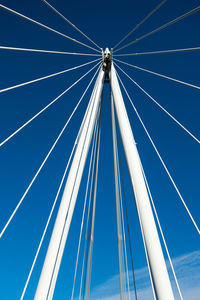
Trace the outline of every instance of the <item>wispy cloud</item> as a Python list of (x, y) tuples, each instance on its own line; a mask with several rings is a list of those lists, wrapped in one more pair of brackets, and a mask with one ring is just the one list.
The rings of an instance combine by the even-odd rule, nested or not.
[[(200, 251), (196, 251), (191, 253), (183, 255), (174, 259), (173, 263), (179, 283), (183, 296), (184, 300), (200, 300)], [(120, 300), (119, 289), (119, 275), (116, 275), (111, 278), (100, 285), (94, 288), (91, 293), (91, 299), (100, 300)], [(153, 295), (151, 289), (149, 277), (147, 268), (141, 268), (143, 269), (136, 270), (135, 274), (137, 283), (137, 287), (138, 299), (147, 300), (153, 299)], [(170, 277), (172, 280), (172, 284), (174, 291), (176, 300), (179, 299), (178, 294), (176, 290), (174, 280), (170, 271)], [(131, 287), (134, 285), (131, 281)], [(131, 299), (134, 299), (134, 296), (132, 295)], [(170, 265), (167, 263), (168, 267)], [(133, 294), (133, 291), (130, 292)]]

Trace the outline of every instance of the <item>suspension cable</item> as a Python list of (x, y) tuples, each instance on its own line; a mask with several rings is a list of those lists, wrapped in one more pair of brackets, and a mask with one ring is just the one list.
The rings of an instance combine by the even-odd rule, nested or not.
[(116, 155), (117, 157), (117, 168), (119, 184), (119, 190), (121, 211), (122, 225), (123, 236), (124, 250), (125, 261), (126, 271), (127, 286), (128, 290), (128, 296), (129, 300), (130, 300), (130, 287), (129, 280), (128, 265), (127, 258), (126, 241), (125, 232), (124, 219), (123, 208), (122, 199), (121, 182), (120, 170), (119, 165), (118, 148), (117, 146), (117, 151)]
[(158, 106), (160, 108), (174, 121), (187, 133), (197, 142), (200, 144), (200, 140), (198, 139), (186, 128), (174, 117), (162, 106), (146, 91), (133, 79), (122, 69), (116, 64), (116, 65), (130, 80), (141, 90)]
[[(89, 109), (90, 111), (91, 106), (93, 106), (93, 101), (92, 103), (93, 98), (96, 93), (96, 90), (97, 80), (93, 89), (92, 94), (90, 98), (89, 104), (88, 105), (87, 110), (84, 116), (84, 118), (81, 125), (80, 132), (82, 131), (82, 128), (85, 122), (85, 120), (88, 115)], [(74, 284), (72, 285), (75, 285), (76, 274), (75, 273), (74, 280)], [(98, 126), (95, 126), (94, 132), (96, 132), (96, 127)], [(97, 71), (101, 68), (99, 67)], [(89, 207), (90, 205), (90, 200), (89, 202)], [(91, 119), (91, 115), (90, 113), (90, 117)], [(72, 291), (73, 293), (73, 288)], [(95, 133), (94, 134), (95, 136)], [(82, 154), (81, 155), (82, 157)]]
[(31, 122), (47, 109), (49, 107), (59, 99), (74, 86), (80, 81), (89, 73), (99, 64), (97, 64), (86, 73), (75, 82), (63, 92), (52, 101), (36, 114), (20, 127), (16, 130), (10, 135), (0, 143), (0, 147), (4, 145), (7, 142), (19, 132), (24, 128)]
[(192, 48), (173, 49), (165, 50), (153, 51), (143, 52), (122, 54), (117, 54), (115, 55), (113, 54), (114, 57), (131, 56), (148, 55), (154, 54), (158, 54), (173, 53), (184, 52), (199, 51), (200, 49), (200, 47), (194, 47)]
[(114, 49), (116, 48), (125, 40), (134, 32), (146, 21), (162, 6), (167, 0), (163, 0), (160, 4), (159, 2), (159, 6), (158, 4), (146, 17), (133, 28), (129, 33), (116, 44), (113, 48)]
[(101, 50), (101, 47), (97, 45), (94, 41), (85, 34), (70, 21), (64, 16), (55, 8), (51, 5), (45, 0), (41, 0), (48, 6), (56, 13), (61, 17), (69, 24), (80, 33), (98, 48)]
[(182, 15), (163, 25), (144, 35), (127, 44), (122, 47), (117, 49), (117, 50), (114, 51), (117, 52), (137, 42), (147, 37), (152, 35), (157, 32), (183, 19), (199, 11), (200, 10), (200, 6), (197, 7)]
[(76, 261), (74, 275), (73, 285), (72, 289), (71, 300), (73, 300), (75, 286), (77, 271), (78, 262), (79, 260), (80, 248), (82, 236), (83, 226), (85, 217), (86, 201), (87, 203), (88, 194), (89, 184), (91, 172), (92, 163), (94, 152), (95, 139), (96, 133), (97, 123), (96, 123), (94, 131), (93, 141), (92, 145), (91, 154), (89, 165), (88, 176), (87, 180), (85, 196), (83, 212), (82, 216), (80, 232), (79, 237), (78, 247)]
[[(79, 300), (81, 299), (81, 294), (83, 282), (84, 273), (85, 264), (86, 258), (85, 260), (86, 255), (87, 239), (88, 235), (89, 221), (90, 216), (91, 198), (91, 187), (90, 189), (89, 198), (88, 211), (87, 216), (87, 220), (85, 236), (84, 251), (83, 260), (81, 276), (80, 286), (79, 293)], [(96, 145), (97, 133), (96, 135), (97, 129), (97, 121), (96, 119), (95, 134), (95, 141), (93, 154), (93, 158), (91, 176), (91, 180), (90, 186), (94, 185), (93, 184), (94, 176), (94, 169), (95, 165), (94, 154), (96, 150)], [(96, 84), (93, 90), (94, 95), (96, 92)], [(93, 95), (92, 94), (91, 99), (93, 99)]]
[[(154, 299), (155, 300), (156, 300), (156, 298), (154, 288), (151, 272), (150, 266), (149, 259), (147, 252), (146, 243), (144, 237), (143, 229), (140, 216), (138, 208), (137, 210), (138, 217), (139, 219), (140, 225), (143, 241), (144, 247), (147, 263), (150, 279), (153, 293)], [(135, 294), (137, 300), (136, 288), (136, 285), (134, 285), (135, 289)], [(135, 202), (136, 206), (137, 207), (137, 202)], [(119, 79), (119, 75), (117, 73), (117, 75)], [(135, 278), (134, 274), (133, 277)], [(133, 267), (133, 264), (132, 265)]]
[[(118, 147), (119, 151), (118, 152), (119, 161), (119, 165), (121, 177), (122, 189), (124, 201), (125, 212), (127, 228), (128, 233), (129, 247), (131, 262), (132, 270), (133, 282), (134, 286), (134, 290), (135, 300), (137, 300), (137, 291), (136, 286), (135, 271), (133, 257), (133, 252), (132, 248), (131, 239), (130, 228), (128, 215), (127, 202), (125, 190), (124, 178), (123, 173), (122, 163), (121, 158), (120, 151), (120, 147)], [(118, 136), (117, 134), (117, 137), (119, 140)]]
[[(56, 145), (61, 137), (63, 133), (70, 121), (78, 107), (82, 100), (89, 86), (88, 86), (86, 90), (85, 90), (70, 116), (62, 129), (55, 141), (53, 145), (46, 156), (36, 173), (31, 181), (23, 195), (18, 203), (10, 217), (4, 227), (0, 234), (0, 238), (2, 237), (5, 231), (15, 215), (21, 205), (23, 201), (36, 179), (46, 162)], [(91, 85), (91, 82), (90, 83)]]
[[(85, 235), (84, 251), (82, 268), (81, 277), (80, 287), (79, 294), (79, 300), (81, 299), (81, 297), (82, 285), (83, 287), (83, 296), (85, 292), (85, 289), (86, 273), (86, 269), (88, 258), (88, 256), (86, 256), (86, 248), (88, 251), (88, 245), (87, 241), (89, 238), (89, 230), (90, 216), (92, 200), (92, 188), (94, 180), (95, 161), (95, 156), (97, 145), (97, 130), (98, 118), (97, 118), (95, 127), (94, 138), (94, 146), (92, 159), (92, 163), (91, 176), (90, 183), (89, 200), (87, 217), (87, 221)], [(83, 286), (83, 282), (84, 282), (84, 286)]]
[(86, 278), (85, 284), (86, 289), (84, 288), (85, 293), (83, 294), (83, 298), (86, 294), (86, 299), (89, 300), (90, 290), (91, 279), (92, 263), (93, 246), (94, 236), (95, 213), (96, 209), (96, 197), (97, 187), (98, 171), (99, 157), (100, 143), (101, 123), (102, 102), (102, 98), (101, 101), (99, 109), (98, 124), (97, 135), (95, 152), (95, 156), (94, 161), (95, 161), (94, 166), (94, 179), (93, 183), (91, 187), (92, 197), (91, 218), (89, 235), (88, 240), (89, 241), (88, 246), (88, 251), (87, 266), (87, 272), (85, 273), (87, 277)]
[(133, 65), (117, 59), (114, 59), (117, 61), (124, 64), (134, 68), (151, 74), (167, 79), (184, 85), (195, 88), (199, 90), (200, 90), (200, 86), (197, 86), (180, 80), (175, 79), (171, 77), (158, 73), (154, 72), (144, 68), (138, 67), (140, 66)]
[(39, 49), (23, 48), (14, 47), (4, 46), (0, 46), (0, 50), (6, 50), (17, 51), (32, 52), (43, 53), (56, 54), (69, 55), (86, 56), (101, 56), (101, 54), (86, 53), (70, 52), (63, 51), (47, 50)]
[(149, 133), (140, 116), (128, 93), (120, 77), (118, 77), (121, 83), (132, 106), (135, 111), (135, 112), (149, 139), (154, 149), (162, 164), (167, 174), (175, 189), (186, 211), (198, 233), (199, 235), (200, 233), (200, 231), (186, 204), (180, 192), (171, 175), (159, 152), (152, 139)]
[(150, 199), (154, 212), (161, 235), (163, 242), (167, 255), (170, 265), (174, 278), (179, 295), (180, 299), (183, 300), (183, 297), (180, 288), (177, 278), (172, 261), (167, 245), (163, 232), (158, 216), (153, 199), (149, 186), (144, 170), (142, 164), (141, 165), (141, 166), (144, 178), (148, 192)]
[(60, 32), (44, 24), (37, 21), (22, 14), (1, 4), (0, 3), (0, 8), (5, 9), (5, 10), (10, 12), (29, 21), (42, 27), (57, 34), (70, 40), (81, 45), (91, 49), (97, 52), (101, 52), (98, 50), (97, 50), (94, 48), (75, 39)]
[(54, 209), (62, 187), (63, 185), (64, 180), (70, 163), (75, 149), (77, 144), (80, 133), (80, 131), (79, 131), (77, 136), (71, 153), (65, 170), (59, 186), (53, 205), (51, 210), (42, 235), (37, 251), (35, 256), (30, 270), (21, 296), (20, 300), (23, 300), (25, 294), (30, 280), (31, 276), (39, 254), (44, 238), (50, 222)]
[[(130, 286), (129, 281), (128, 266), (127, 257), (126, 242), (125, 229), (124, 222), (123, 205), (122, 200), (121, 181), (120, 171), (119, 162), (119, 158), (117, 141), (116, 132), (115, 120), (115, 116), (113, 116), (114, 122), (114, 138), (115, 148), (116, 166), (117, 184), (119, 203), (119, 210), (122, 212), (120, 213), (121, 219), (122, 228), (123, 244), (124, 252), (125, 264), (126, 272), (125, 270), (127, 283), (128, 296), (129, 300), (130, 300)], [(113, 112), (114, 114), (114, 111)]]
[[(95, 106), (93, 95), (99, 95), (99, 81), (102, 76), (102, 72), (100, 71), (94, 88), (86, 111), (87, 117), (85, 118), (84, 116), (84, 123), (83, 128), (84, 132), (84, 136), (81, 136), (82, 140), (79, 141), (82, 143), (82, 147), (81, 151), (79, 146), (80, 153), (78, 155), (77, 168), (75, 174), (75, 182), (76, 180), (79, 172), (79, 168), (81, 168), (81, 164), (84, 154), (84, 146), (87, 141), (88, 134), (91, 128), (90, 127), (91, 122), (92, 118), (95, 123), (96, 115), (94, 119), (94, 117), (93, 110)], [(56, 252), (55, 261), (53, 271), (51, 278), (53, 280), (54, 274), (56, 271), (56, 265), (59, 259), (59, 253), (63, 235), (67, 223), (67, 219), (65, 218), (61, 235), (60, 239), (59, 246)], [(72, 199), (69, 199), (69, 204), (68, 208), (66, 212), (67, 214), (71, 211)], [(50, 293), (50, 288), (49, 286), (47, 293), (47, 298), (49, 297)], [(96, 113), (98, 113), (98, 106), (96, 106)], [(74, 185), (75, 187), (76, 181), (73, 185), (73, 191), (74, 189)], [(75, 156), (77, 156), (77, 153), (75, 153)], [(52, 281), (52, 280), (51, 280), (50, 285)]]
[[(146, 242), (144, 236), (143, 228), (140, 215), (140, 212), (137, 206), (137, 202), (135, 201), (136, 206), (137, 208), (137, 212), (140, 225), (142, 236), (143, 242), (145, 253), (147, 264), (149, 274), (150, 278), (151, 285), (153, 294), (154, 300), (156, 300), (156, 297), (154, 287), (151, 271), (150, 265), (149, 258), (147, 251)], [(117, 72), (116, 73), (120, 81), (120, 78)], [(135, 197), (136, 197), (135, 193), (134, 196)]]
[(78, 66), (73, 67), (68, 69), (48, 75), (29, 81), (19, 84), (6, 88), (0, 90), (0, 94), (1, 93), (17, 88), (30, 84), (46, 79), (63, 74), (70, 71), (78, 69), (85, 66), (93, 63), (101, 59), (95, 59), (95, 60), (82, 64)]
[(118, 251), (119, 269), (120, 289), (120, 300), (123, 300), (124, 298), (125, 285), (124, 284), (124, 262), (122, 254), (123, 254), (122, 232), (122, 226), (120, 208), (120, 201), (119, 184), (120, 186), (118, 169), (117, 156), (117, 147), (116, 130), (116, 126), (115, 115), (113, 98), (112, 91), (111, 93), (111, 109), (112, 125), (112, 129), (113, 149), (114, 171), (115, 187), (115, 192), (116, 212), (117, 229), (118, 247)]
[(94, 147), (92, 155), (92, 164), (90, 184), (89, 200), (87, 218), (86, 229), (85, 233), (85, 237), (84, 250), (82, 267), (81, 276), (79, 294), (79, 298), (77, 299), (81, 300), (81, 294), (83, 283), (84, 281), (85, 283), (85, 275), (86, 277), (84, 270), (86, 267), (87, 262), (86, 251), (88, 234), (89, 226), (90, 213), (91, 201), (92, 197), (91, 196), (91, 187), (93, 183), (94, 177), (94, 170), (95, 164), (94, 155), (96, 150), (97, 136), (97, 120), (96, 123), (94, 135)]
[[(145, 253), (147, 264), (149, 274), (151, 285), (153, 296), (154, 300), (158, 300), (157, 299), (154, 286), (151, 270), (149, 258), (147, 249), (146, 242), (144, 235), (144, 232), (141, 220), (140, 212), (137, 208), (138, 220), (139, 219), (140, 226), (142, 237)], [(137, 204), (135, 200), (136, 206), (137, 207)]]

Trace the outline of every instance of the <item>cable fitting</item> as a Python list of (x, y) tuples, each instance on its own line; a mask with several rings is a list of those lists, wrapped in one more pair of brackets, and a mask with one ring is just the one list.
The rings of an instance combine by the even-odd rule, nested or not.
[(111, 52), (107, 47), (103, 53), (103, 48), (102, 51), (102, 68), (105, 73), (105, 81), (103, 82), (108, 83), (109, 83), (109, 74), (111, 69), (112, 57), (112, 50), (111, 48)]

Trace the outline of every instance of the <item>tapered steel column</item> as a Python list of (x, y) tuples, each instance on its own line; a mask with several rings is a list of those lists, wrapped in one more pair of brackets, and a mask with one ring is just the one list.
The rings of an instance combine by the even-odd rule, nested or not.
[(120, 201), (119, 194), (118, 169), (117, 162), (117, 154), (116, 133), (115, 114), (114, 109), (113, 96), (111, 92), (111, 108), (112, 128), (113, 149), (114, 170), (115, 186), (115, 191), (116, 209), (117, 229), (118, 249), (119, 270), (120, 288), (120, 300), (124, 299), (125, 286), (124, 281), (124, 275), (125, 277), (124, 270), (124, 263), (122, 254), (123, 254), (122, 228), (121, 219)]
[(61, 261), (72, 217), (81, 180), (87, 156), (90, 144), (95, 122), (97, 115), (101, 98), (104, 80), (104, 72), (101, 68), (91, 98), (89, 106), (81, 131), (77, 146), (67, 180), (61, 202), (54, 227), (41, 274), (34, 300), (51, 300), (53, 297), (54, 290)]
[(174, 298), (165, 262), (156, 227), (144, 179), (141, 167), (141, 163), (134, 138), (125, 107), (119, 85), (115, 69), (112, 63), (110, 74), (111, 90), (113, 95), (115, 108), (119, 126), (122, 141), (133, 190), (135, 197), (137, 210), (141, 220), (141, 225), (144, 233), (144, 237), (147, 250), (147, 254), (149, 259), (150, 269), (152, 276), (154, 288), (157, 299), (162, 300), (173, 300)]
[(87, 265), (86, 276), (86, 278), (83, 297), (84, 300), (89, 300), (90, 298), (91, 275), (92, 271), (92, 260), (93, 252), (94, 232), (95, 219), (96, 209), (96, 201), (97, 187), (98, 175), (99, 157), (100, 143), (101, 125), (101, 121), (102, 103), (102, 99), (101, 101), (101, 105), (99, 115), (98, 125), (97, 138), (96, 148), (95, 155), (94, 160), (95, 158), (94, 173), (94, 180), (92, 186), (92, 192), (91, 197), (92, 201), (91, 212), (91, 225), (89, 230), (88, 241)]

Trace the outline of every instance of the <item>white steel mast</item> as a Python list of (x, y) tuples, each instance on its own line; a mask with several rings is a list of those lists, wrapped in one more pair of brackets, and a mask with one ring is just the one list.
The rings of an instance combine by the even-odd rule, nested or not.
[(51, 300), (53, 297), (54, 290), (61, 261), (72, 217), (81, 180), (87, 156), (95, 123), (101, 100), (105, 72), (101, 68), (97, 79), (85, 117), (83, 121), (80, 136), (68, 176), (61, 202), (51, 238), (37, 288), (34, 300)]
[(124, 291), (125, 293), (124, 284), (124, 266), (122, 252), (123, 252), (122, 245), (122, 232), (121, 217), (120, 208), (119, 191), (119, 187), (117, 167), (117, 154), (116, 135), (115, 116), (114, 109), (113, 96), (111, 92), (111, 108), (112, 128), (113, 149), (114, 167), (115, 187), (115, 191), (116, 209), (117, 229), (118, 249), (119, 269), (120, 289), (120, 300), (124, 300)]
[(124, 150), (128, 168), (137, 208), (138, 214), (141, 220), (141, 224), (144, 235), (144, 241), (147, 249), (147, 253), (149, 261), (151, 275), (152, 275), (154, 290), (155, 290), (156, 298), (160, 300), (173, 300), (174, 298), (172, 289), (160, 242), (150, 203), (150, 202), (142, 171), (140, 158), (137, 149), (128, 117), (119, 85), (115, 69), (112, 62), (110, 72), (111, 89), (113, 96), (115, 109), (119, 126), (120, 133)]
[(102, 99), (101, 101), (99, 115), (98, 123), (97, 136), (97, 141), (94, 158), (95, 162), (94, 175), (94, 181), (91, 187), (92, 189), (92, 198), (91, 217), (91, 221), (90, 232), (88, 238), (89, 245), (88, 250), (87, 267), (86, 274), (85, 289), (84, 287), (85, 292), (83, 296), (85, 300), (89, 300), (90, 298), (90, 288), (91, 282), (92, 262), (93, 249), (94, 233), (95, 216), (96, 208), (96, 204), (97, 184), (98, 175), (99, 155), (100, 144), (101, 124), (101, 119), (102, 103)]

